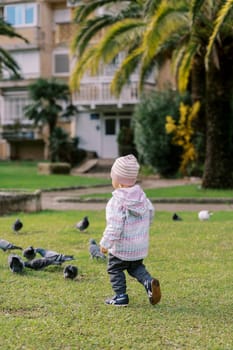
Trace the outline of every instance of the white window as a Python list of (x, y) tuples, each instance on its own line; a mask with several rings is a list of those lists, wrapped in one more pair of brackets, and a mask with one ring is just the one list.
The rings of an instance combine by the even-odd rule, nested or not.
[(53, 65), (53, 71), (54, 75), (69, 75), (70, 70), (69, 55), (67, 52), (55, 52), (53, 58), (54, 56)]
[(58, 9), (54, 11), (54, 22), (55, 24), (64, 23), (70, 23), (71, 21), (71, 17), (70, 10), (68, 9)]
[[(22, 52), (12, 51), (11, 54), (12, 56), (18, 64), (20, 68), (20, 75), (24, 78), (36, 78), (40, 76), (40, 55), (39, 51), (35, 50), (28, 50), (26, 51), (20, 51)], [(3, 75), (5, 79), (9, 79), (11, 74), (8, 70), (7, 70), (3, 72)]]
[(13, 56), (19, 65), (21, 69), (21, 73), (24, 78), (36, 78), (40, 76), (40, 55), (39, 51), (29, 50), (24, 52), (13, 53)]
[(37, 5), (34, 3), (26, 3), (22, 4), (18, 4), (6, 5), (4, 9), (4, 16), (6, 21), (15, 27), (29, 26), (33, 26), (37, 25)]

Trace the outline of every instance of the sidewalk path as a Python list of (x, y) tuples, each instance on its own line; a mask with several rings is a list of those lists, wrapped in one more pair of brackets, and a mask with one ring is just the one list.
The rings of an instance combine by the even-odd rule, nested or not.
[[(72, 189), (51, 191), (42, 193), (42, 209), (63, 210), (101, 210), (105, 209), (107, 200), (90, 199), (86, 201), (79, 201), (79, 197), (84, 194), (103, 193), (112, 192), (112, 185), (107, 186), (77, 189)], [(206, 209), (214, 211), (228, 211), (233, 210), (233, 204), (223, 203), (194, 203), (180, 202), (166, 203), (159, 201), (153, 203), (157, 211), (168, 211), (172, 212), (179, 211), (198, 211)], [(200, 179), (194, 178), (171, 180), (158, 179), (151, 177), (148, 177), (141, 179), (140, 183), (143, 189), (150, 188), (154, 188), (176, 186), (187, 184), (194, 184), (192, 183), (200, 184)], [(93, 175), (99, 177), (99, 174)]]

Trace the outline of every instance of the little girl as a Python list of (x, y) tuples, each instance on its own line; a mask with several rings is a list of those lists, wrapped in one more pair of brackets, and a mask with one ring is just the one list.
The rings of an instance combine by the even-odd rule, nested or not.
[(150, 273), (146, 270), (143, 260), (148, 255), (149, 237), (149, 228), (154, 216), (154, 209), (151, 203), (139, 185), (135, 184), (137, 179), (139, 169), (139, 165), (136, 158), (132, 154), (118, 158), (114, 163), (111, 170), (112, 185), (115, 190), (112, 194), (112, 197), (107, 204), (106, 209), (106, 227), (100, 242), (101, 251), (105, 254), (108, 252), (108, 269), (107, 269), (115, 296), (105, 301), (106, 304), (118, 306), (127, 306), (129, 302), (128, 294), (126, 294), (126, 279), (124, 271), (126, 270), (131, 276), (135, 278), (145, 287), (150, 302), (153, 306), (160, 301), (161, 297), (160, 285), (158, 280), (151, 277)]

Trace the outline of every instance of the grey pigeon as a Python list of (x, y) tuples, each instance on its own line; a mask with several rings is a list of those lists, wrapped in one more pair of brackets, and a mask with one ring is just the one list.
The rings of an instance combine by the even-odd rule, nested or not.
[(19, 220), (21, 219), (18, 219), (13, 223), (12, 228), (14, 231), (16, 233), (21, 230), (22, 226), (23, 228), (23, 223)]
[(50, 265), (61, 265), (61, 263), (57, 262), (52, 259), (48, 258), (40, 258), (38, 259), (34, 259), (30, 261), (25, 261), (24, 264), (25, 267), (30, 268), (36, 270), (41, 270)]
[(31, 260), (35, 258), (36, 256), (36, 252), (35, 248), (34, 248), (31, 246), (29, 246), (29, 247), (23, 250), (23, 255), (26, 259)]
[(175, 221), (182, 221), (182, 219), (178, 214), (174, 213), (172, 217), (172, 220)]
[(12, 254), (8, 256), (8, 263), (11, 271), (15, 273), (21, 273), (23, 271), (24, 267), (24, 263), (22, 259), (18, 255), (14, 255)]
[(18, 249), (18, 250), (22, 250), (22, 248), (11, 243), (6, 240), (2, 239), (0, 239), (0, 249), (2, 249), (4, 251)]
[(100, 259), (105, 260), (106, 258), (106, 256), (100, 251), (100, 247), (99, 247), (94, 239), (90, 239), (89, 244), (89, 249), (90, 255), (92, 258), (92, 259), (96, 258), (97, 260)]
[(69, 265), (65, 266), (63, 273), (64, 274), (64, 278), (66, 278), (73, 279), (77, 277), (78, 273), (78, 268), (76, 266), (72, 265)]
[(76, 224), (76, 228), (80, 230), (81, 231), (83, 231), (87, 229), (89, 225), (90, 224), (87, 216), (86, 215), (83, 219)]
[(49, 250), (42, 248), (35, 248), (35, 252), (40, 254), (43, 257), (51, 259), (54, 261), (61, 263), (68, 261), (74, 260), (76, 259), (72, 256), (74, 255), (67, 255), (61, 254), (55, 251)]

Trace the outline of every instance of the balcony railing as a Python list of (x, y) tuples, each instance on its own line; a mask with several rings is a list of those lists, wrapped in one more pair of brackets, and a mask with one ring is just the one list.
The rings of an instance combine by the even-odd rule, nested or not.
[(21, 139), (31, 140), (36, 138), (36, 136), (33, 130), (29, 131), (16, 131), (10, 130), (12, 131), (7, 130), (2, 132), (1, 135), (2, 138), (8, 140), (8, 141), (13, 140), (23, 140)]
[[(110, 88), (110, 82), (83, 82), (80, 87), (79, 92), (76, 92), (73, 96), (73, 103), (80, 106), (85, 106), (93, 108), (97, 106), (104, 105), (116, 105), (121, 108), (124, 105), (134, 105), (139, 103), (140, 98), (140, 94), (137, 82), (132, 82), (126, 85), (123, 89), (119, 97), (117, 97), (111, 93)], [(148, 83), (144, 86), (144, 92), (148, 92), (154, 89), (155, 85), (156, 84)]]
[(15, 127), (22, 125), (29, 125), (29, 126), (33, 124), (33, 121), (29, 120), (28, 118), (24, 117), (24, 111), (23, 113), (24, 106), (31, 103), (31, 101), (28, 97), (21, 95), (23, 96), (14, 96), (10, 95), (12, 96), (5, 96), (5, 98), (1, 97), (0, 100), (0, 125), (4, 126), (5, 125), (12, 125)]
[[(124, 54), (120, 54), (111, 64), (105, 65), (104, 64), (99, 67), (98, 75), (92, 76), (86, 73), (82, 79), (80, 86), (79, 91), (73, 95), (73, 102), (77, 105), (81, 106), (94, 108), (101, 105), (116, 105), (120, 107), (124, 105), (133, 105), (138, 104), (140, 99), (139, 82), (139, 70), (137, 69), (132, 75), (128, 84), (124, 86), (121, 93), (119, 97), (111, 93), (111, 88), (110, 88), (112, 80), (124, 57)], [(147, 79), (144, 85), (144, 89), (143, 89), (145, 93), (155, 89), (156, 81), (155, 82), (156, 72), (153, 72)]]

